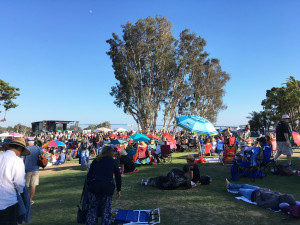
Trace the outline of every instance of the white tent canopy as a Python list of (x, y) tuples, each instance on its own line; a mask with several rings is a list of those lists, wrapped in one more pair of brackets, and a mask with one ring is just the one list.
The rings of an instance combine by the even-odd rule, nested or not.
[(2, 133), (1, 135), (0, 133), (0, 137), (6, 137), (11, 135), (8, 133)]
[(119, 132), (123, 132), (127, 131), (127, 130), (123, 128), (119, 128), (115, 131)]
[(111, 129), (104, 127), (99, 127), (101, 128), (97, 128), (96, 131), (100, 131), (104, 132), (113, 131)]

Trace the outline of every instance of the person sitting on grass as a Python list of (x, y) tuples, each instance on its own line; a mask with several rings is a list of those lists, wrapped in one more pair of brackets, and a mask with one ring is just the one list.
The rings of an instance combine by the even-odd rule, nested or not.
[(120, 153), (120, 160), (121, 170), (121, 174), (127, 173), (129, 172), (133, 172), (136, 168), (135, 164), (133, 162), (132, 158), (130, 158), (125, 150), (121, 150)]
[(285, 207), (291, 205), (296, 205), (296, 202), (292, 194), (282, 194), (279, 192), (269, 190), (271, 189), (263, 188), (259, 188), (261, 187), (245, 184), (234, 184), (230, 183), (226, 178), (225, 183), (228, 193), (239, 194), (243, 196), (252, 202), (258, 203), (257, 204), (257, 205), (265, 208), (278, 209), (283, 206)]
[(58, 158), (56, 162), (55, 161), (55, 165), (60, 165), (64, 163), (65, 163), (66, 159), (66, 155), (65, 152), (64, 154), (65, 150), (61, 150), (60, 155), (59, 153)]
[(189, 171), (190, 181), (191, 179), (191, 184), (192, 186), (196, 186), (200, 185), (200, 172), (198, 166), (194, 163), (195, 161), (195, 159), (193, 155), (188, 155), (186, 159), (187, 163), (188, 164), (184, 166), (184, 171)]

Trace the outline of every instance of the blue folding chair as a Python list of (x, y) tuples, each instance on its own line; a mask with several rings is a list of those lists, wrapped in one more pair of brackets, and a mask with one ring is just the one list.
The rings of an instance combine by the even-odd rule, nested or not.
[(241, 176), (250, 177), (254, 182), (255, 178), (261, 178), (265, 176), (265, 174), (257, 168), (259, 168), (259, 162), (257, 161), (261, 148), (259, 147), (249, 150), (245, 150), (244, 153), (244, 159), (240, 165), (239, 163), (239, 176)]
[(130, 225), (139, 224), (159, 224), (160, 222), (160, 212), (158, 208), (157, 209), (151, 210), (131, 210), (113, 209), (112, 212), (112, 219), (113, 223), (118, 224)]

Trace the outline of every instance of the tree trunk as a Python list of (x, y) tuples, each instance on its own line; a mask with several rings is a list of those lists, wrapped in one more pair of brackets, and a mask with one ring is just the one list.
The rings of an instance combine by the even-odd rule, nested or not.
[(6, 120), (7, 110), (5, 110), (5, 114), (3, 119), (1, 120), (0, 121), (1, 122), (5, 122)]

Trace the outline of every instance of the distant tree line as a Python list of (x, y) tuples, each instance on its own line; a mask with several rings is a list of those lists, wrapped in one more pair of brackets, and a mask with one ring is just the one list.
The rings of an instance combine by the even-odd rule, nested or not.
[(207, 41), (186, 29), (181, 32), (177, 40), (171, 32), (172, 23), (162, 16), (156, 16), (155, 18), (149, 17), (145, 19), (140, 19), (134, 24), (129, 22), (122, 26), (123, 35), (120, 38), (117, 34), (113, 33), (112, 38), (106, 41), (110, 45), (110, 49), (107, 53), (110, 57), (112, 61), (115, 77), (118, 81), (112, 88), (110, 94), (115, 97), (114, 103), (119, 107), (123, 108), (124, 112), (132, 116), (138, 125), (138, 129), (147, 132), (156, 129), (157, 120), (159, 112), (163, 110), (163, 128), (169, 130), (174, 121), (177, 116), (190, 114), (202, 116), (215, 123), (219, 111), (227, 109), (222, 100), (225, 93), (224, 87), (230, 78), (229, 74), (222, 70), (219, 60), (215, 58), (208, 58), (209, 54), (204, 49)]
[(265, 132), (265, 129), (275, 125), (281, 118), (282, 114), (288, 114), (290, 117), (290, 122), (292, 126), (293, 130), (300, 132), (300, 81), (295, 79), (296, 78), (291, 75), (281, 87), (274, 87), (266, 91), (266, 98), (262, 101), (263, 111), (257, 112), (254, 111), (250, 113), (249, 119), (249, 123), (252, 129), (256, 130), (260, 130)]
[(0, 127), (0, 133), (10, 133), (14, 132), (22, 134), (28, 136), (32, 133), (32, 131), (31, 127), (26, 126), (19, 123), (14, 126), (2, 127)]
[(105, 121), (101, 123), (100, 123), (97, 125), (90, 125), (83, 130), (96, 130), (98, 128), (102, 127), (109, 128), (110, 130), (111, 126), (111, 125), (109, 121)]

